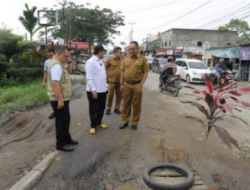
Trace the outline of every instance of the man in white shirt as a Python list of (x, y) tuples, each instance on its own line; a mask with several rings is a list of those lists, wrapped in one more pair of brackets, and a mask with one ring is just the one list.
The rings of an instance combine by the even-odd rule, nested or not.
[(48, 78), (47, 76), (48, 84), (48, 94), (50, 101), (52, 107), (55, 114), (56, 136), (56, 146), (57, 150), (69, 152), (75, 150), (71, 145), (77, 145), (78, 141), (73, 140), (69, 131), (70, 125), (70, 111), (69, 107), (70, 101), (72, 94), (72, 87), (70, 78), (69, 74), (72, 69), (70, 62), (66, 69), (66, 65), (69, 60), (70, 52), (66, 47), (62, 47), (56, 50), (56, 54), (52, 59), (49, 65), (48, 72)]
[(107, 81), (106, 72), (104, 64), (102, 60), (104, 56), (105, 50), (102, 45), (97, 45), (94, 49), (94, 55), (87, 61), (86, 65), (86, 69), (87, 87), (86, 86), (88, 100), (89, 102), (89, 112), (91, 123), (90, 135), (91, 134), (95, 134), (96, 132), (96, 128), (99, 127), (105, 130), (108, 126), (102, 123), (102, 121), (106, 105), (107, 89)]
[[(47, 79), (47, 74), (49, 66), (49, 64), (51, 60), (55, 53), (55, 50), (53, 49), (48, 49), (47, 54), (48, 58), (45, 62), (44, 67), (44, 72), (43, 77), (42, 88), (45, 88), (46, 83)], [(49, 119), (53, 119), (54, 117), (54, 112), (52, 112), (49, 117)]]

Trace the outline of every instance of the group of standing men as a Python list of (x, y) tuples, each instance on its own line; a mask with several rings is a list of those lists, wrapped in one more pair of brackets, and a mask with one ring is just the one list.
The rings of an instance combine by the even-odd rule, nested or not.
[[(122, 129), (128, 127), (132, 114), (132, 120), (131, 122), (133, 131), (137, 129), (137, 125), (140, 119), (142, 96), (142, 89), (148, 75), (150, 69), (145, 57), (139, 55), (139, 47), (138, 42), (134, 41), (130, 43), (129, 48), (130, 55), (126, 57), (122, 60), (122, 51), (120, 47), (116, 47), (114, 50), (114, 55), (108, 59), (105, 64), (102, 61), (106, 50), (101, 45), (97, 45), (94, 50), (94, 56), (86, 62), (87, 85), (87, 94), (89, 102), (89, 111), (91, 122), (90, 134), (95, 134), (98, 127), (106, 129), (108, 126), (102, 123), (105, 107), (106, 106), (106, 115), (110, 115), (114, 96), (115, 94), (116, 96), (114, 113), (118, 114), (122, 114), (122, 123), (119, 128)], [(120, 111), (121, 101), (123, 98), (122, 112)], [(106, 96), (108, 90), (108, 99)], [(108, 100), (106, 105), (106, 98)]]
[[(114, 113), (122, 115), (122, 123), (119, 128), (122, 129), (128, 127), (132, 114), (132, 118), (131, 122), (133, 131), (137, 129), (137, 125), (140, 119), (142, 96), (142, 89), (150, 69), (145, 57), (139, 55), (139, 47), (138, 42), (134, 41), (129, 44), (129, 51), (130, 55), (122, 59), (122, 50), (119, 46), (115, 48), (113, 57), (109, 58), (104, 64), (102, 60), (106, 51), (101, 44), (94, 47), (94, 55), (86, 62), (86, 72), (87, 84), (86, 86), (87, 96), (89, 103), (89, 114), (91, 123), (90, 134), (95, 134), (98, 127), (99, 128), (105, 129), (109, 127), (102, 122), (102, 121), (106, 107), (106, 115), (111, 115), (112, 106), (114, 94), (116, 97)], [(44, 80), (42, 85), (44, 88), (47, 77), (48, 89), (48, 94), (55, 118), (56, 132), (56, 146), (57, 150), (66, 151), (72, 151), (75, 149), (70, 145), (76, 145), (79, 143), (72, 139), (69, 132), (70, 122), (70, 117), (69, 104), (72, 93), (72, 89), (69, 74), (72, 70), (70, 59), (69, 60), (70, 52), (66, 47), (62, 47), (51, 53), (49, 62), (46, 64)], [(123, 100), (122, 111), (120, 111), (121, 104), (122, 98)]]

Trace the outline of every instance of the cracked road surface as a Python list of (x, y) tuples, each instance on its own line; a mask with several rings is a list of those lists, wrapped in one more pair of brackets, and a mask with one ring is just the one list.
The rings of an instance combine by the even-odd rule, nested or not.
[[(110, 126), (105, 130), (99, 129), (96, 135), (90, 136), (89, 131), (88, 105), (85, 91), (82, 98), (75, 100), (71, 107), (72, 113), (72, 118), (79, 126), (73, 133), (73, 137), (79, 141), (79, 145), (75, 147), (74, 153), (60, 153), (59, 157), (55, 160), (47, 172), (39, 182), (34, 189), (39, 190), (103, 190), (106, 184), (111, 184), (117, 189), (124, 185), (131, 185), (139, 189), (143, 190), (147, 189), (142, 179), (143, 168), (158, 162), (175, 162), (183, 164), (191, 168), (195, 168), (205, 135), (203, 128), (196, 123), (185, 119), (185, 115), (202, 115), (193, 107), (181, 104), (180, 100), (193, 98), (184, 95), (188, 90), (183, 89), (178, 98), (174, 98), (170, 95), (166, 93), (159, 93), (157, 88), (159, 75), (151, 72), (144, 89), (143, 106), (141, 121), (138, 130), (134, 131), (129, 127), (123, 130), (118, 129), (121, 120), (120, 117), (114, 114), (104, 117), (104, 122)], [(236, 120), (231, 119), (219, 125), (226, 128), (239, 142), (240, 146), (244, 148), (243, 153), (235, 149), (231, 151), (224, 145), (214, 132), (211, 133), (199, 173), (202, 177), (207, 185), (218, 189), (245, 190), (249, 189), (250, 185), (249, 177), (250, 173), (250, 161), (245, 159), (245, 155), (250, 153), (250, 145), (248, 150), (246, 145), (250, 144), (250, 128)], [(249, 111), (243, 112), (243, 117), (249, 116)], [(199, 88), (205, 88), (204, 85), (193, 85)], [(244, 118), (250, 123), (250, 118)]]

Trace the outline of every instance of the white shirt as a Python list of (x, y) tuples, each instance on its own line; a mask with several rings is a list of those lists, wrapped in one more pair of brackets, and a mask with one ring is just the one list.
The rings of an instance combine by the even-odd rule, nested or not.
[(95, 56), (92, 56), (86, 63), (86, 72), (87, 84), (86, 89), (89, 93), (90, 92), (96, 91), (98, 93), (102, 93), (107, 92), (107, 86), (106, 72), (104, 64), (102, 60)]
[(59, 82), (61, 80), (62, 74), (63, 71), (61, 66), (58, 64), (53, 65), (50, 69), (51, 75), (51, 80), (54, 81), (58, 81)]
[(45, 62), (44, 67), (44, 71), (47, 72), (49, 67), (49, 62), (50, 64), (51, 59), (47, 59)]

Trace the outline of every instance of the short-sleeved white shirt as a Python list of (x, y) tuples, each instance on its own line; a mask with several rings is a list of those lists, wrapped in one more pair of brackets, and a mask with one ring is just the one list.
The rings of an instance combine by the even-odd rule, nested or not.
[(58, 64), (53, 65), (50, 69), (51, 75), (51, 80), (54, 81), (58, 81), (59, 82), (61, 80), (62, 74), (63, 71), (61, 66)]
[(51, 59), (47, 59), (45, 62), (44, 67), (44, 71), (47, 72), (49, 67), (49, 62), (50, 64)]

